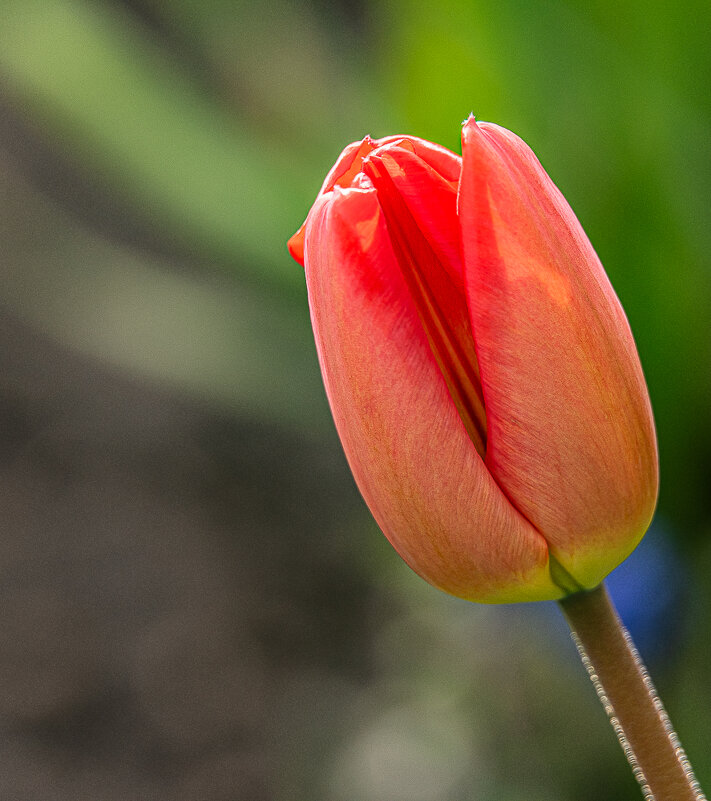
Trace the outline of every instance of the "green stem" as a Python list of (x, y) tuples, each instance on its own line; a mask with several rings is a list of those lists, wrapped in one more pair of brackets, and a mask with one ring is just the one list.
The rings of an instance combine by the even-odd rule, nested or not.
[(621, 622), (604, 586), (600, 586), (594, 590), (570, 595), (559, 602), (572, 631), (573, 638), (615, 732), (647, 801), (705, 801), (705, 797), (695, 778), (691, 767), (631, 638)]

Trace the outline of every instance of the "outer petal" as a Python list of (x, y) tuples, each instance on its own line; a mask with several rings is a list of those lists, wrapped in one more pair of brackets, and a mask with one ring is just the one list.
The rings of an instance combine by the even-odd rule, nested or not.
[(508, 497), (549, 542), (552, 554), (581, 586), (593, 587), (633, 549), (650, 523), (657, 496), (657, 454), (653, 420), (645, 383), (627, 319), (595, 253), (570, 207), (525, 143), (507, 130), (470, 119), (463, 129), (463, 164), (459, 203), (467, 291), (487, 413), (487, 466)]
[(520, 601), (560, 597), (562, 591), (549, 579), (547, 543), (510, 505), (489, 474), (466, 433), (435, 362), (394, 255), (374, 188), (336, 189), (319, 197), (307, 221), (305, 241), (305, 266), (313, 328), (324, 380), (334, 419), (356, 481), (379, 526), (411, 567), (434, 585), (456, 595), (485, 602)]

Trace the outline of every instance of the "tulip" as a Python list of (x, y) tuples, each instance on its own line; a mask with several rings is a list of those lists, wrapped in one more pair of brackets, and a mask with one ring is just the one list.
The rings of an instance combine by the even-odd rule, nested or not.
[(357, 484), (379, 526), (406, 562), (428, 582), (454, 595), (484, 603), (556, 599), (595, 586), (632, 551), (648, 527), (657, 501), (658, 471), (656, 440), (648, 393), (628, 321), (601, 264), (573, 212), (527, 145), (507, 129), (470, 118), (462, 129), (462, 156), (410, 135), (349, 144), (328, 175), (304, 225), (289, 242), (290, 252), (305, 268), (311, 318), (320, 365), (335, 424)]

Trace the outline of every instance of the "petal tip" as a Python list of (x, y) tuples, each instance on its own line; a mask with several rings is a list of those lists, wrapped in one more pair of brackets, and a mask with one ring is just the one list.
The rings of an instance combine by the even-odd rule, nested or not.
[(480, 135), (481, 131), (478, 123), (474, 115), (470, 114), (468, 118), (463, 122), (462, 129), (462, 142), (469, 140), (475, 136)]
[(305, 223), (298, 230), (287, 242), (287, 247), (290, 254), (303, 268), (304, 264), (304, 235)]

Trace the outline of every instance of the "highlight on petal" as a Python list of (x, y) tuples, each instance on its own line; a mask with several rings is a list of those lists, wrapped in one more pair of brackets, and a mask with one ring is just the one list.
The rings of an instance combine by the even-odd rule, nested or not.
[(467, 298), (475, 337), (487, 417), (487, 469), (514, 505), (545, 537), (557, 562), (583, 587), (593, 587), (632, 550), (648, 526), (656, 503), (657, 479), (656, 437), (645, 382), (627, 319), (597, 257), (572, 210), (526, 144), (508, 130), (470, 118), (463, 128), (463, 166), (458, 200)]

